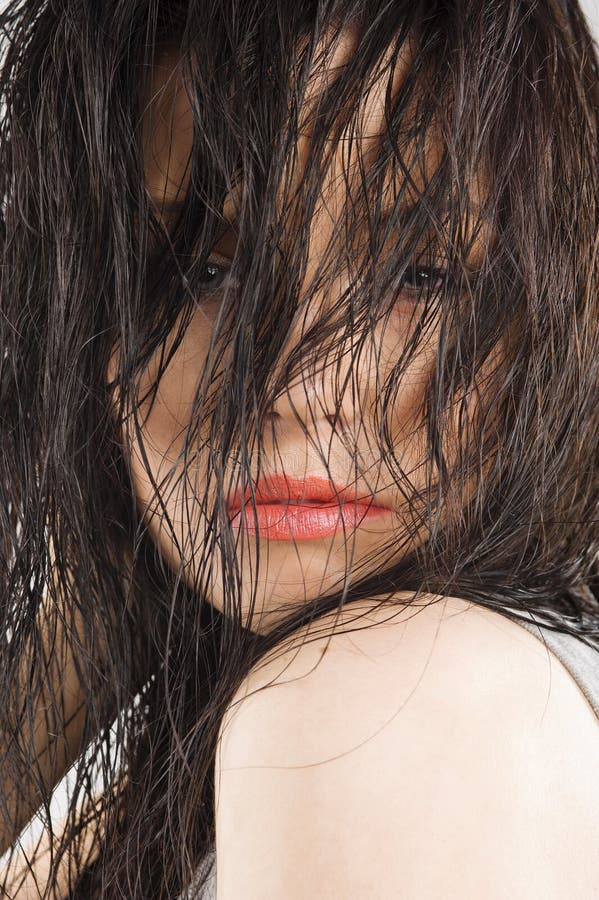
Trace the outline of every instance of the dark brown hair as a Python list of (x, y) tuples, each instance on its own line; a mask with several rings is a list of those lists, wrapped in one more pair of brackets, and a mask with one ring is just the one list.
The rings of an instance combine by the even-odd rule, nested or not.
[[(62, 735), (68, 727), (51, 687), (53, 668), (71, 652), (85, 695), (84, 753), (75, 764), (67, 824), (53, 859), (75, 854), (83, 807), (102, 847), (94, 864), (73, 877), (72, 897), (174, 898), (214, 841), (213, 771), (219, 725), (238, 685), (258, 658), (316, 615), (357, 599), (404, 591), (460, 596), (493, 608), (544, 612), (557, 629), (599, 639), (597, 556), (599, 409), (599, 237), (598, 68), (593, 43), (576, 0), (368, 0), (247, 0), (222, 2), (13, 0), (1, 15), (0, 184), (4, 238), (0, 292), (0, 508), (1, 686), (2, 773), (43, 803), (49, 800), (33, 749), (34, 699), (47, 695), (48, 729)], [(230, 470), (250, 482), (250, 448), (259, 441), (269, 403), (305, 367), (334, 365), (343, 347), (357, 368), (375, 323), (391, 313), (394, 295), (417, 272), (430, 273), (433, 259), (440, 274), (431, 288), (422, 277), (411, 335), (377, 394), (375, 446), (383, 468), (406, 498), (405, 528), (391, 539), (405, 551), (393, 566), (375, 560), (337, 592), (291, 610), (267, 636), (245, 629), (240, 610), (240, 571), (224, 502)], [(201, 423), (208, 423), (214, 505), (202, 509), (211, 526), (202, 545), (181, 548), (200, 576), (196, 591), (163, 561), (137, 509), (121, 440), (122, 423), (140, 434), (138, 377), (157, 348), (177, 345), (199, 303), (218, 289), (221, 304), (213, 345), (185, 441), (185, 465), (198, 453)], [(297, 315), (344, 261), (337, 245), (303, 294), (306, 236), (325, 172), (327, 153), (347, 133), (359, 136), (357, 112), (369, 86), (380, 79), (391, 84), (400, 55), (407, 69), (398, 92), (388, 91), (380, 146), (346, 211), (341, 246), (351, 250), (367, 225), (366, 250), (353, 258), (349, 286), (290, 353), (286, 341)], [(147, 195), (139, 124), (156, 55), (166, 45), (178, 48), (195, 126), (188, 188), (167, 228)], [(388, 424), (402, 375), (426, 339), (434, 319), (441, 334), (419, 426), (425, 436), (425, 482), (416, 484), (395, 453)], [(326, 87), (313, 118), (311, 149), (297, 197), (280, 193), (289, 153), (297, 138), (308, 75), (327, 61), (318, 54), (346, 27), (360, 35), (351, 63)], [(222, 286), (207, 286), (206, 264), (222, 223), (222, 197), (240, 184), (237, 251)], [(224, 615), (210, 605), (206, 588), (217, 546), (227, 598)], [(300, 210), (294, 241), (284, 240), (281, 208), (294, 202)], [(469, 261), (474, 235), (489, 235), (474, 269)], [(105, 375), (115, 345), (120, 349), (119, 369), (111, 385)], [(1, 807), (14, 840), (19, 818), (5, 799)], [(427, 155), (433, 133), (442, 147), (432, 171)]]

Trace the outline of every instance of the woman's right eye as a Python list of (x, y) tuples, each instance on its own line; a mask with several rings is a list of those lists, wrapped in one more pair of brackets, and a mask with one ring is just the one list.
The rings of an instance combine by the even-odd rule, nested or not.
[(210, 292), (220, 289), (224, 284), (229, 274), (229, 268), (223, 264), (217, 263), (213, 261), (208, 261), (204, 267), (203, 275), (199, 280), (198, 286), (201, 291)]

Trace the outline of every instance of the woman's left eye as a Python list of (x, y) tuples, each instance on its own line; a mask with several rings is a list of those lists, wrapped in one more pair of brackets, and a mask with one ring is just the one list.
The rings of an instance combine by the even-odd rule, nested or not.
[(424, 292), (428, 294), (433, 294), (437, 292), (441, 289), (447, 278), (447, 273), (440, 269), (423, 265), (415, 264), (408, 267), (402, 279), (402, 288), (410, 292), (420, 294)]

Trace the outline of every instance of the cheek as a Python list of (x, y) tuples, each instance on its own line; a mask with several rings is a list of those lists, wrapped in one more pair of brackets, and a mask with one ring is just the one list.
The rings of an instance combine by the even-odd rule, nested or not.
[[(438, 333), (438, 327), (434, 324), (427, 330), (427, 334), (421, 338), (417, 346), (411, 345), (420, 310), (408, 301), (399, 300), (379, 332), (380, 358), (377, 397), (377, 403), (385, 403), (387, 385), (392, 378), (393, 389), (389, 391), (389, 404), (385, 412), (386, 422), (396, 445), (401, 446), (418, 439), (418, 435), (422, 430), (422, 418), (428, 385), (435, 368)], [(398, 385), (394, 384), (393, 373), (396, 366), (400, 363), (405, 354), (406, 364), (402, 365)]]
[[(177, 469), (183, 468), (180, 456), (185, 444), (188, 429), (194, 410), (194, 402), (209, 350), (215, 310), (203, 305), (193, 317), (180, 344), (162, 375), (153, 401), (151, 391), (157, 376), (161, 360), (169, 354), (170, 347), (155, 352), (139, 382), (138, 397), (145, 398), (136, 412), (137, 425), (131, 413), (127, 425), (123, 426), (122, 440), (129, 457), (133, 487), (140, 510), (157, 507), (153, 480), (159, 486), (162, 499), (174, 520), (179, 518), (175, 509), (179, 492), (176, 487)], [(387, 424), (399, 457), (407, 469), (414, 470), (423, 458), (424, 448), (421, 424), (423, 407), (428, 381), (434, 368), (436, 335), (433, 330), (428, 340), (412, 356), (401, 377), (398, 388), (389, 393), (392, 399), (386, 411)], [(417, 317), (413, 304), (400, 301), (378, 333), (376, 342), (377, 351), (371, 358), (371, 364), (378, 367), (378, 386), (382, 388), (410, 337)], [(202, 480), (198, 462), (189, 459), (189, 471), (195, 467), (201, 485)], [(377, 390), (372, 398), (379, 405), (382, 399), (381, 391)], [(111, 363), (113, 378), (118, 362), (116, 353)]]
[(212, 329), (204, 311), (198, 311), (189, 325), (181, 342), (172, 356), (166, 369), (161, 376), (155, 394), (153, 390), (162, 360), (168, 356), (172, 347), (167, 344), (164, 353), (157, 349), (138, 382), (137, 397), (141, 398), (135, 413), (129, 412), (127, 423), (123, 424), (122, 435), (123, 445), (128, 451), (135, 494), (144, 506), (152, 498), (154, 491), (148, 471), (156, 482), (171, 475), (173, 466), (181, 465), (178, 458), (184, 446), (194, 410), (194, 401), (206, 362)]

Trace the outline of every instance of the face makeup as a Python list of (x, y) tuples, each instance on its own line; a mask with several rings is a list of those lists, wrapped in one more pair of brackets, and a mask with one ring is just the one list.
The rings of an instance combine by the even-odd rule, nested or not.
[(336, 486), (332, 481), (318, 477), (307, 477), (303, 479), (293, 479), (279, 475), (259, 480), (254, 487), (255, 513), (252, 502), (252, 491), (248, 488), (243, 495), (239, 491), (229, 501), (229, 515), (233, 526), (267, 539), (278, 541), (302, 541), (315, 540), (333, 536), (337, 531), (352, 530), (372, 520), (391, 513), (390, 508), (377, 504), (372, 494), (360, 495), (355, 491)]

